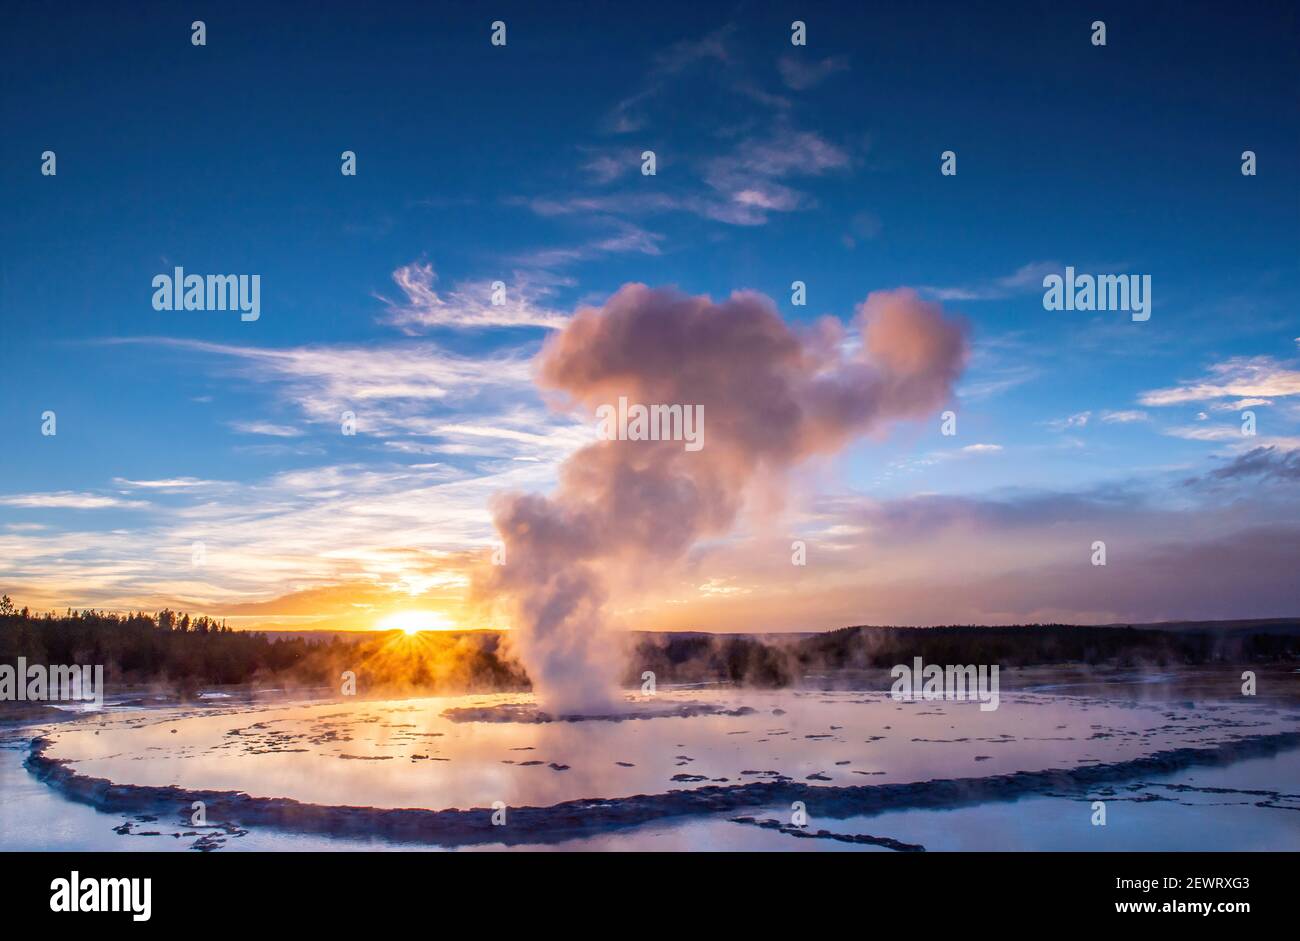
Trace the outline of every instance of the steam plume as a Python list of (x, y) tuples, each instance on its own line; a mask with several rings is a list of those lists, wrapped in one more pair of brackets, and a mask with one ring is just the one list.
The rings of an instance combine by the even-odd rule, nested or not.
[(564, 407), (588, 411), (625, 397), (632, 403), (704, 406), (704, 446), (689, 452), (680, 441), (600, 441), (575, 452), (561, 468), (553, 495), (507, 494), (494, 501), (494, 520), (506, 550), (506, 564), (494, 569), (489, 590), (511, 610), (514, 630), (510, 641), (533, 681), (540, 705), (551, 712), (575, 713), (612, 708), (622, 663), (603, 610), (614, 586), (663, 571), (682, 558), (698, 539), (728, 533), (749, 498), (781, 493), (788, 471), (809, 458), (834, 453), (855, 437), (897, 420), (927, 416), (948, 400), (967, 353), (963, 329), (909, 289), (873, 293), (857, 308), (860, 344), (832, 317), (801, 333), (785, 323), (768, 297), (742, 291), (721, 302), (628, 283), (599, 308), (583, 308), (544, 347), (538, 359), (538, 384)]

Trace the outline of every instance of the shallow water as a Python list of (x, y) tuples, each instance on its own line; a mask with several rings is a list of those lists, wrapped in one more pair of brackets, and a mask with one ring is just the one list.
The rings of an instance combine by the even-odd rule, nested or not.
[(715, 784), (737, 784), (781, 776), (830, 785), (899, 782), (984, 775), (1116, 761), (1177, 747), (1218, 743), (1240, 735), (1295, 729), (1286, 711), (1263, 705), (1210, 705), (1192, 709), (1157, 703), (1120, 703), (1028, 693), (1005, 693), (997, 711), (981, 711), (977, 703), (929, 702), (897, 703), (881, 692), (771, 692), (697, 691), (661, 693), (653, 705), (701, 703), (752, 714), (572, 722), (452, 721), (443, 715), (448, 708), (530, 703), (520, 694), (390, 701), (350, 701), (236, 710), (169, 710), (98, 717), (54, 732), (50, 758), (71, 760), (76, 773), (118, 783), (241, 791), (257, 797), (286, 797), (317, 804), (428, 809), (547, 805), (583, 798), (614, 798)]
[[(1300, 730), (1300, 712), (1290, 703), (1247, 698), (1186, 701), (1186, 683), (1153, 695), (1150, 683), (1109, 684), (1099, 695), (1017, 691), (1004, 691), (997, 711), (981, 711), (978, 703), (896, 702), (879, 692), (676, 690), (628, 703), (629, 710), (663, 712), (689, 706), (735, 713), (577, 722), (453, 721), (447, 709), (482, 709), (489, 718), (510, 718), (504, 707), (532, 708), (530, 697), (517, 694), (382, 701), (240, 704), (209, 697), (203, 706), (111, 710), (47, 728), (50, 758), (66, 760), (76, 774), (120, 783), (229, 791), (329, 805), (425, 809), (546, 806), (578, 799), (605, 799), (785, 779), (824, 788), (962, 778), (1122, 761), (1182, 747), (1204, 747), (1250, 736)], [(670, 849), (893, 850), (832, 839), (870, 834), (932, 849), (1300, 849), (1300, 819), (1290, 783), (1300, 779), (1300, 750), (1111, 786), (1097, 795), (1107, 802), (1107, 826), (1093, 827), (1091, 802), (1077, 795), (1037, 795), (946, 810), (899, 810), (854, 817), (821, 817), (815, 796), (808, 800), (809, 832), (828, 831), (817, 839), (732, 821), (742, 816), (788, 824), (790, 807), (771, 807), (737, 813), (696, 813), (534, 848), (583, 849)], [(66, 800), (21, 768), (23, 737), (0, 752), (0, 848), (189, 849), (195, 833), (172, 822), (103, 813)], [(402, 843), (290, 833), (262, 827), (217, 834), (220, 849), (359, 849), (403, 847)], [(1273, 797), (1188, 790), (1188, 786), (1271, 792)]]

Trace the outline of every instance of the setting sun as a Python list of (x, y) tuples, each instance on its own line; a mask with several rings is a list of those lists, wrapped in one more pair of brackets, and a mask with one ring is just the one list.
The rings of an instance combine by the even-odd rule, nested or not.
[(382, 618), (376, 625), (377, 629), (386, 631), (399, 630), (409, 636), (424, 631), (437, 631), (448, 630), (453, 627), (445, 615), (439, 612), (424, 610), (406, 610), (392, 613)]

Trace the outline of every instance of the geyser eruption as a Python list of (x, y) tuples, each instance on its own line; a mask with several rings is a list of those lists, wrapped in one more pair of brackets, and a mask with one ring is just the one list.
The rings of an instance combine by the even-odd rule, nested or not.
[(526, 667), (542, 708), (560, 715), (612, 709), (623, 664), (602, 612), (612, 587), (664, 571), (700, 539), (729, 532), (747, 499), (759, 492), (779, 495), (788, 471), (811, 457), (834, 453), (855, 437), (893, 421), (927, 416), (949, 399), (967, 352), (962, 327), (910, 290), (874, 292), (857, 309), (858, 338), (832, 317), (800, 331), (784, 322), (770, 299), (755, 292), (739, 292), (722, 302), (628, 283), (599, 308), (585, 308), (545, 344), (538, 358), (538, 384), (568, 406), (591, 413), (624, 397), (630, 403), (704, 406), (703, 448), (688, 451), (680, 440), (601, 440), (578, 451), (562, 465), (553, 495), (506, 494), (494, 503), (495, 523), (506, 550), (506, 564), (493, 569), (488, 589), (509, 608), (513, 623), (511, 646)]

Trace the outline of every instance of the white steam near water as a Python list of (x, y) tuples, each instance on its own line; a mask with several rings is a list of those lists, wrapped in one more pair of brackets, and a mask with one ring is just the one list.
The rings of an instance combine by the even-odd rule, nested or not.
[(549, 495), (510, 493), (493, 504), (495, 523), (506, 550), (506, 564), (493, 569), (486, 588), (512, 618), (511, 647), (528, 670), (541, 707), (558, 715), (602, 712), (616, 707), (623, 647), (609, 627), (605, 606), (619, 585), (667, 572), (699, 540), (729, 533), (749, 499), (781, 497), (790, 471), (810, 458), (834, 454), (855, 438), (899, 420), (925, 418), (950, 399), (968, 350), (962, 326), (908, 289), (871, 293), (856, 311), (857, 343), (838, 319), (826, 318), (801, 330), (785, 323), (768, 297), (742, 291), (721, 302), (628, 283), (599, 308), (583, 308), (546, 343), (538, 359), (538, 384), (562, 406), (591, 414), (624, 396), (630, 403), (704, 406), (704, 447), (691, 451), (679, 441), (599, 441), (577, 451), (560, 467), (558, 487)]

